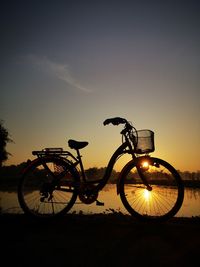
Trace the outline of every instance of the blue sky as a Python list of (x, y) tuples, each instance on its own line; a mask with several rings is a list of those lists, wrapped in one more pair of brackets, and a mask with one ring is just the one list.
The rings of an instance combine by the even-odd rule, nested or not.
[(67, 140), (71, 138), (89, 141), (89, 146), (82, 151), (86, 167), (105, 166), (112, 153), (121, 142), (120, 127), (104, 127), (102, 123), (108, 117), (120, 116), (132, 121), (137, 129), (148, 128), (155, 132), (156, 148), (154, 155), (164, 158), (181, 170), (199, 170), (200, 143), (199, 139), (200, 125), (200, 91), (199, 58), (200, 36), (199, 32), (200, 20), (199, 16), (200, 6), (199, 1), (78, 1), (3, 1), (1, 11), (1, 66), (0, 79), (1, 85), (0, 116), (15, 143), (9, 144), (8, 149), (12, 154), (7, 164), (17, 164), (31, 157), (31, 150), (47, 147), (58, 146), (67, 149)]

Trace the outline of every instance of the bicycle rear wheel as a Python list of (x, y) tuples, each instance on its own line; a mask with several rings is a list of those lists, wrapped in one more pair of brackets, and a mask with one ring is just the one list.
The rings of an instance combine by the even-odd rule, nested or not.
[[(120, 196), (123, 204), (130, 214), (140, 219), (156, 221), (162, 221), (167, 220), (175, 215), (179, 210), (183, 202), (184, 196), (184, 188), (183, 183), (179, 174), (170, 164), (165, 161), (158, 158), (148, 157), (142, 157), (137, 159), (137, 163), (131, 161), (126, 165), (122, 171), (120, 180), (119, 185)], [(138, 170), (144, 175), (146, 179), (152, 190), (147, 190), (147, 186), (145, 186), (138, 172)]]
[(39, 159), (34, 160), (27, 168), (24, 173), (20, 181), (18, 188), (18, 197), (19, 203), (21, 207), (25, 213), (36, 217), (45, 218), (55, 217), (56, 216), (61, 215), (69, 211), (75, 203), (77, 196), (76, 184), (78, 177), (75, 169), (69, 164), (66, 161), (59, 158), (51, 157), (44, 157)]

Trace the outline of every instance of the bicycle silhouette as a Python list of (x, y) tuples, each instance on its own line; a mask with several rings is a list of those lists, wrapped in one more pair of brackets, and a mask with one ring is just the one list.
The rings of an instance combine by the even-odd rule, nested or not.
[(31, 161), (29, 160), (18, 185), (18, 199), (21, 207), (25, 213), (34, 216), (44, 218), (48, 218), (62, 215), (70, 211), (79, 196), (80, 201), (86, 204), (90, 204), (96, 201), (96, 205), (103, 205), (98, 199), (98, 194), (104, 187), (107, 183), (117, 160), (123, 155), (129, 154), (132, 158), (122, 169), (117, 180), (117, 191), (125, 208), (129, 213), (137, 218), (147, 220), (162, 221), (167, 220), (176, 215), (182, 205), (184, 197), (184, 186), (181, 177), (174, 167), (162, 159), (148, 155), (155, 150), (154, 141), (154, 132), (150, 130), (136, 130), (129, 121), (123, 118), (117, 117), (104, 120), (104, 125), (110, 124), (117, 125), (121, 124), (125, 126), (121, 132), (122, 138), (122, 143), (116, 150), (111, 157), (102, 178), (97, 180), (89, 180), (86, 175), (80, 153), (80, 150), (87, 146), (89, 142), (80, 142), (73, 140), (68, 141), (69, 148), (77, 150), (77, 157), (68, 151), (64, 151), (61, 149), (51, 148), (32, 152), (37, 158)]

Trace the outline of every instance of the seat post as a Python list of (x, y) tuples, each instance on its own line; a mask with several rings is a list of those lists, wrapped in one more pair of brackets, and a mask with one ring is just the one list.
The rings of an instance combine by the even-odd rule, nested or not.
[(84, 170), (83, 163), (81, 158), (82, 156), (80, 154), (79, 149), (76, 149), (77, 155), (77, 157), (79, 161), (81, 172), (83, 180), (86, 181), (85, 171)]

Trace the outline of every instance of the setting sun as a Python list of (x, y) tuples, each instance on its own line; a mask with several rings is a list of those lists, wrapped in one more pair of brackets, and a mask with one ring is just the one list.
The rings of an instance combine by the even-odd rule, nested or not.
[(149, 167), (149, 163), (146, 161), (142, 163), (142, 165), (144, 168), (148, 168)]
[(146, 171), (147, 170), (149, 169), (149, 162), (147, 161), (143, 161), (141, 164), (142, 169)]

